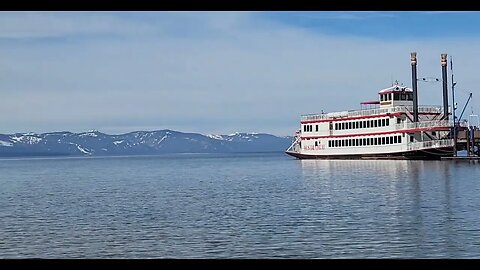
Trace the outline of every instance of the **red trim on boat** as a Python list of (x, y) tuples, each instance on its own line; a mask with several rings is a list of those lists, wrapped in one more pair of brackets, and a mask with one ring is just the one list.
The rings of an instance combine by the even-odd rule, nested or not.
[(361, 119), (376, 118), (390, 116), (398, 116), (404, 113), (400, 112), (396, 112), (394, 113), (382, 114), (366, 116), (353, 117), (345, 118), (335, 118), (329, 119), (315, 120), (305, 121), (301, 121), (301, 124), (317, 123), (322, 122), (336, 122), (341, 121), (356, 120)]
[(365, 101), (360, 103), (362, 105), (376, 104), (380, 104), (380, 101)]
[(449, 127), (432, 127), (428, 128), (423, 128), (409, 129), (392, 131), (384, 132), (362, 133), (360, 134), (347, 134), (337, 135), (317, 136), (305, 137), (301, 137), (301, 140), (310, 139), (334, 138), (352, 137), (365, 136), (369, 136), (382, 135), (400, 133), (413, 133), (423, 131), (447, 131), (451, 128)]

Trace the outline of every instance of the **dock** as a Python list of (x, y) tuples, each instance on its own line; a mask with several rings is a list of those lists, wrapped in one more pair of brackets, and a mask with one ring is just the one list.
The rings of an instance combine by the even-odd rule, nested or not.
[(463, 161), (467, 160), (470, 161), (476, 161), (480, 160), (480, 156), (456, 156), (452, 157), (441, 157), (441, 160), (453, 160), (458, 161), (456, 160)]
[(469, 161), (476, 161), (480, 160), (480, 131), (479, 127), (475, 126), (468, 127), (457, 129), (455, 145), (455, 149), (458, 151), (467, 151), (466, 155), (459, 156), (455, 155), (451, 157), (441, 157), (441, 160)]

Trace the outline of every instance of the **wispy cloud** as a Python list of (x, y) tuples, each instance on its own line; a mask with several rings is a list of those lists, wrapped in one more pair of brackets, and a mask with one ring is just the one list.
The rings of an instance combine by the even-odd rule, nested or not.
[(23, 12), (10, 12), (6, 13), (0, 13), (0, 38), (52, 38), (65, 37), (79, 35), (86, 36), (91, 35), (114, 34), (135, 34), (151, 32), (153, 29), (149, 24), (132, 21), (127, 21), (111, 14), (93, 13), (76, 13), (72, 12), (68, 13), (45, 13)]
[(295, 16), (307, 19), (318, 20), (354, 20), (352, 21), (360, 20), (380, 18), (395, 18), (399, 16), (392, 12), (377, 12), (359, 11), (356, 12), (323, 12), (315, 14), (310, 13), (304, 14), (296, 14)]
[[(390, 84), (392, 79), (398, 79), (408, 84), (410, 76), (409, 53), (415, 50), (419, 56), (419, 76), (440, 76), (439, 56), (444, 52), (454, 55), (457, 80), (460, 88), (475, 89), (476, 67), (480, 57), (476, 52), (480, 41), (474, 38), (451, 39), (440, 42), (435, 39), (410, 41), (331, 36), (280, 23), (265, 21), (249, 13), (147, 13), (142, 16), (133, 16), (122, 14), (88, 14), (84, 17), (76, 14), (72, 17), (41, 13), (44, 27), (38, 32), (25, 30), (23, 37), (84, 35), (75, 42), (0, 42), (0, 113), (1, 133), (21, 131), (45, 132), (55, 130), (81, 131), (93, 128), (109, 133), (127, 132), (138, 127), (167, 128), (206, 133), (230, 133), (236, 131), (274, 132), (280, 135), (287, 135), (296, 130), (300, 114), (360, 108), (359, 101), (375, 99), (377, 90)], [(441, 104), (441, 85), (421, 85), (420, 104)], [(122, 39), (90, 38), (90, 33), (121, 33)], [(56, 20), (71, 21), (71, 26), (46, 26), (58, 24)], [(10, 36), (0, 31), (0, 35), (15, 37), (16, 30), (11, 25)], [(23, 22), (28, 26), (35, 23)], [(136, 28), (144, 30), (135, 33)]]

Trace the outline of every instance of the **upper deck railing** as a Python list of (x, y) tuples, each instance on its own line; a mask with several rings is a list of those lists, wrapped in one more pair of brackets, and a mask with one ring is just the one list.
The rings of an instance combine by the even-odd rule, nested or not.
[(397, 130), (406, 129), (427, 128), (432, 127), (452, 127), (453, 125), (453, 121), (447, 120), (438, 120), (436, 121), (432, 121), (412, 122), (405, 122), (400, 124), (396, 124), (396, 128)]
[[(408, 112), (413, 114), (413, 106), (395, 106), (395, 107), (372, 109), (337, 112), (320, 114), (309, 114), (301, 116), (301, 121), (307, 121), (324, 120), (340, 118), (355, 117), (367, 116), (383, 114), (399, 112)], [(443, 107), (437, 106), (418, 106), (418, 113), (430, 113), (441, 114), (443, 111)]]
[(407, 144), (407, 151), (417, 150), (424, 149), (432, 148), (445, 147), (450, 147), (454, 145), (454, 140), (452, 139), (446, 139), (442, 140), (433, 140), (429, 141), (417, 142)]

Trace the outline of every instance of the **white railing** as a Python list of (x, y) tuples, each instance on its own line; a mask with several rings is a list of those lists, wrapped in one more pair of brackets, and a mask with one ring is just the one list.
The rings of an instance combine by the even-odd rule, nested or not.
[(407, 151), (425, 149), (443, 147), (450, 147), (454, 145), (454, 140), (452, 139), (446, 139), (442, 140), (433, 140), (429, 141), (417, 142), (407, 144)]
[(298, 147), (298, 143), (300, 139), (300, 137), (295, 137), (295, 139), (292, 144), (288, 147), (286, 151), (289, 152), (300, 152), (300, 148)]
[(453, 127), (453, 121), (445, 120), (439, 120), (435, 121), (431, 121), (413, 122), (405, 122), (401, 124), (396, 124), (396, 128), (397, 130), (406, 129), (427, 128), (432, 127)]
[[(335, 118), (348, 117), (353, 117), (374, 115), (398, 112), (408, 112), (413, 113), (413, 106), (394, 106), (396, 107), (384, 108), (373, 109), (361, 110), (356, 110), (332, 113), (314, 114), (301, 115), (301, 121), (308, 121), (323, 120)], [(442, 113), (444, 108), (435, 106), (418, 106), (418, 113)]]

